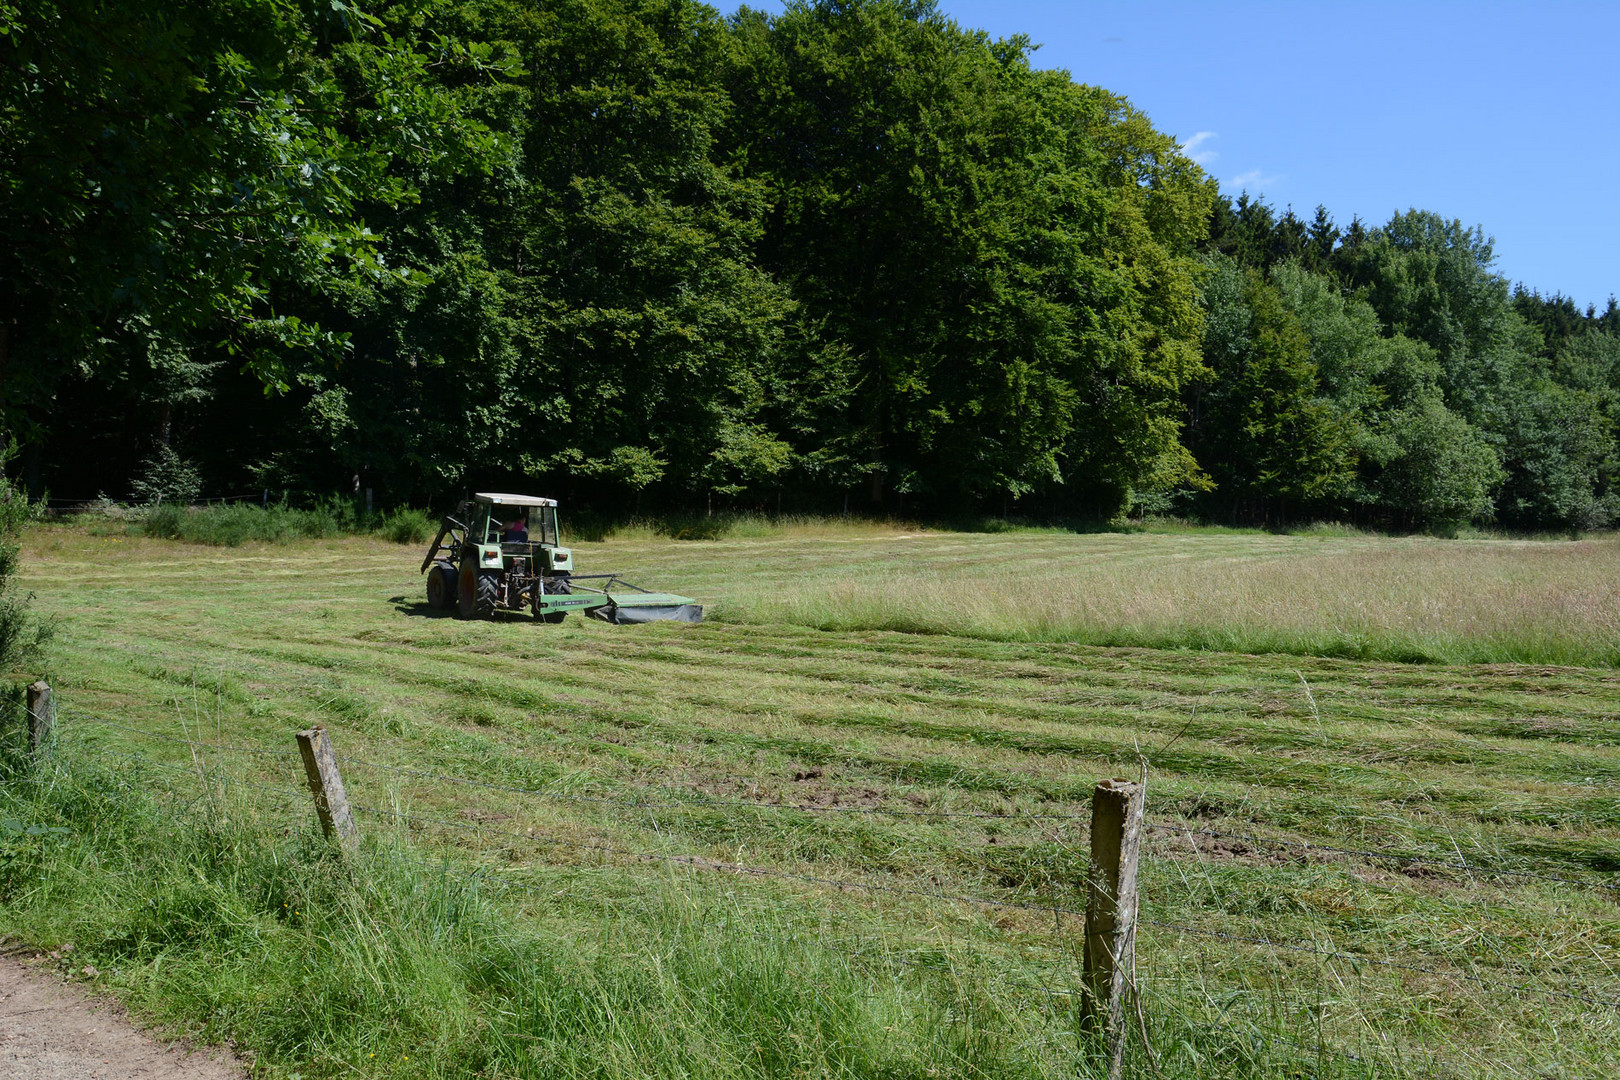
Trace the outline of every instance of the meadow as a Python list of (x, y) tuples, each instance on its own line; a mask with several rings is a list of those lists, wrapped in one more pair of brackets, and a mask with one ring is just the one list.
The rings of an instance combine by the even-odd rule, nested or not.
[[(1292, 536), (1184, 529), (1136, 533), (944, 532), (872, 523), (800, 522), (695, 542), (630, 528), (576, 546), (578, 565), (703, 599), (709, 618), (699, 626), (453, 621), (423, 604), (418, 549), (371, 536), (208, 547), (65, 524), (36, 527), (25, 546), (24, 583), (58, 625), (49, 672), (63, 709), (52, 765), (5, 786), (3, 816), (20, 827), (0, 842), (0, 931), (63, 956), (168, 1030), (236, 1044), (265, 1076), (1074, 1076), (1093, 1068), (1077, 1013), (1089, 790), (1104, 776), (1146, 777), (1148, 813), (1131, 1071), (1140, 1076), (1607, 1076), (1620, 1041), (1620, 540), (1388, 539), (1332, 530)], [(333, 734), (366, 843), (355, 861), (338, 863), (316, 835), (291, 734), (319, 722)]]

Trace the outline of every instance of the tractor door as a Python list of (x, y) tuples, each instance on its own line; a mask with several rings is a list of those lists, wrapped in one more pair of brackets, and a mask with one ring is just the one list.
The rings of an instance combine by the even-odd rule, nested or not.
[(537, 507), (531, 518), (531, 541), (550, 547), (555, 547), (560, 543), (557, 510), (554, 506)]
[(468, 543), (479, 545), (498, 542), (498, 535), (491, 535), (492, 505), (484, 503), (475, 503), (469, 523)]

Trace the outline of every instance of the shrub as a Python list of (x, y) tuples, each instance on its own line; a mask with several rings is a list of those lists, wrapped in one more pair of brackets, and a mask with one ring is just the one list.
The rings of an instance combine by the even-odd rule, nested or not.
[[(42, 644), (49, 635), (49, 626), (34, 619), (29, 611), (28, 597), (17, 596), (13, 581), (20, 555), (19, 534), (24, 525), (36, 511), (25, 494), (0, 472), (0, 670), (10, 671), (36, 657)], [(10, 457), (9, 453), (0, 453), (0, 464)]]
[(386, 515), (377, 530), (379, 534), (396, 543), (410, 545), (427, 543), (437, 530), (439, 524), (424, 511), (411, 508), (399, 508)]
[(202, 490), (202, 479), (196, 467), (180, 456), (169, 445), (160, 445), (140, 464), (138, 477), (130, 484), (137, 503), (160, 504), (167, 502), (186, 504), (198, 498)]
[(399, 508), (381, 516), (367, 515), (349, 501), (333, 496), (303, 510), (280, 504), (263, 507), (244, 502), (199, 507), (165, 503), (145, 509), (139, 530), (148, 536), (205, 545), (236, 546), (249, 541), (280, 543), (298, 539), (323, 539), (371, 532), (401, 544), (425, 544), (437, 529), (437, 522), (424, 511), (408, 508)]

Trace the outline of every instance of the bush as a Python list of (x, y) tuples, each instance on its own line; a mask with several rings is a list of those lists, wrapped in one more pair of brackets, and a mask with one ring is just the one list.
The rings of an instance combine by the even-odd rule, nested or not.
[(167, 503), (146, 509), (139, 528), (147, 536), (205, 545), (236, 546), (251, 541), (282, 543), (298, 539), (324, 539), (347, 535), (375, 534), (401, 544), (425, 544), (437, 529), (437, 521), (421, 510), (400, 508), (380, 516), (364, 514), (352, 502), (333, 496), (307, 509), (296, 509), (283, 504), (260, 507), (247, 502), (196, 507)]
[(282, 505), (263, 507), (240, 503), (198, 507), (184, 507), (168, 503), (148, 510), (141, 530), (148, 536), (197, 544), (234, 547), (249, 541), (277, 543), (304, 538), (328, 538), (358, 531), (355, 512), (334, 501), (306, 510), (295, 509)]
[[(36, 508), (29, 503), (26, 495), (0, 472), (0, 671), (11, 671), (36, 657), (40, 647), (49, 635), (49, 626), (34, 619), (28, 609), (28, 598), (16, 595), (13, 579), (18, 564), (20, 549), (18, 537), (23, 525), (33, 517)], [(0, 465), (10, 457), (9, 453), (0, 453)]]
[(427, 543), (437, 531), (439, 523), (424, 511), (410, 508), (399, 508), (385, 515), (376, 533), (398, 544), (414, 545)]
[(196, 467), (180, 456), (169, 445), (161, 445), (139, 465), (139, 475), (130, 486), (137, 502), (158, 505), (167, 502), (186, 504), (198, 498), (202, 490), (202, 478)]

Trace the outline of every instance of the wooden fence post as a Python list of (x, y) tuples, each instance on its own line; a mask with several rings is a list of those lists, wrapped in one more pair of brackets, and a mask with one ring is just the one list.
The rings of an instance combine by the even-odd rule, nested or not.
[(32, 754), (37, 758), (47, 746), (54, 725), (55, 711), (54, 698), (50, 687), (45, 681), (36, 681), (28, 686), (26, 691), (28, 716), (29, 747)]
[(1090, 1030), (1100, 1032), (1106, 1047), (1109, 1080), (1118, 1080), (1122, 1072), (1125, 1035), (1124, 1008), (1128, 980), (1133, 974), (1137, 895), (1137, 868), (1144, 807), (1143, 785), (1115, 778), (1097, 783), (1093, 796), (1090, 859), (1084, 956), (1083, 1021)]
[(358, 833), (352, 818), (331, 742), (325, 727), (318, 726), (297, 733), (297, 739), (319, 819), (324, 833), (328, 839), (337, 838), (344, 848), (352, 851), (358, 840)]

